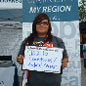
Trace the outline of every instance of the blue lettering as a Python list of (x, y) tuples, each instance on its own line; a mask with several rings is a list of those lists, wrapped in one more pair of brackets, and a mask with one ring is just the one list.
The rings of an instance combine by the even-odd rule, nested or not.
[(48, 54), (48, 52), (43, 51), (43, 56), (47, 56)]
[(37, 62), (39, 59), (40, 58), (37, 58)]
[(43, 61), (43, 60), (42, 56), (40, 60)]
[(41, 67), (41, 64), (35, 63), (36, 62), (32, 63), (29, 62), (28, 66), (31, 66), (35, 68), (36, 67)]
[(55, 69), (56, 65), (50, 65), (45, 63), (44, 65), (46, 68)]
[(53, 62), (55, 62), (57, 58), (58, 57), (56, 57)]
[(37, 67), (37, 65), (34, 61), (34, 67)]
[(32, 61), (36, 61), (36, 58), (32, 58)]
[(56, 67), (53, 65), (49, 65), (51, 66), (49, 67), (54, 69)]
[(47, 59), (49, 60), (47, 61), (52, 63), (52, 59)]
[(33, 64), (29, 63), (28, 66), (33, 66)]
[(41, 64), (38, 64), (39, 67), (41, 67)]
[(38, 56), (40, 54), (39, 51), (31, 51), (31, 55), (30, 53), (29, 56)]
[(31, 56), (34, 56), (35, 54), (35, 52), (33, 51), (31, 51)]
[(44, 66), (49, 68), (49, 65), (45, 63)]
[(39, 54), (38, 50), (36, 53), (36, 56), (40, 55)]

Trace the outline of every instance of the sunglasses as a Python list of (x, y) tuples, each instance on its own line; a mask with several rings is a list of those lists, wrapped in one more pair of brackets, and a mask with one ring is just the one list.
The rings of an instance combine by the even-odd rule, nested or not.
[(47, 22), (38, 22), (37, 25), (41, 25), (42, 24), (48, 26), (50, 24)]

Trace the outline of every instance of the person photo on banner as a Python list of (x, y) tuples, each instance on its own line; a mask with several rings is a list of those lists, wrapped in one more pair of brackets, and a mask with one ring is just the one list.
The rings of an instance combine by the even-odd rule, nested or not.
[[(51, 33), (52, 29), (51, 25), (50, 20), (47, 14), (43, 13), (39, 13), (35, 18), (32, 25), (32, 33), (26, 38), (25, 39), (22, 43), (17, 57), (17, 61), (19, 64), (23, 64), (24, 55), (25, 47), (26, 46), (36, 46), (40, 47), (38, 46), (45, 47), (52, 47), (63, 48), (63, 50), (64, 50), (62, 54), (63, 54), (62, 62), (61, 71), (60, 73), (47, 73), (42, 71), (41, 73), (41, 71), (39, 72), (34, 70), (34, 71), (29, 70), (25, 70), (23, 74), (23, 86), (61, 86), (61, 79), (62, 71), (66, 66), (67, 68), (68, 61), (68, 57), (67, 53), (63, 40), (60, 38), (52, 35)], [(29, 28), (30, 27), (26, 28), (29, 29)]]

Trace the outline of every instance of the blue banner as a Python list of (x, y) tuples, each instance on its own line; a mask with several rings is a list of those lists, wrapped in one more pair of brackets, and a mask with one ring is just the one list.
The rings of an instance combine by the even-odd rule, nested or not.
[(77, 4), (78, 0), (27, 0), (23, 2), (23, 22), (32, 22), (34, 18), (37, 14), (42, 12), (48, 14), (48, 16), (49, 16), (51, 21), (67, 21), (78, 20), (78, 2)]

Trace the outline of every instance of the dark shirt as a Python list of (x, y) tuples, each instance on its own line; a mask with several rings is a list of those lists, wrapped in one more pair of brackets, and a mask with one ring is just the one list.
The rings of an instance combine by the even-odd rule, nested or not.
[[(62, 48), (64, 49), (63, 56), (64, 59), (67, 55), (68, 57), (67, 53), (64, 43), (62, 39), (54, 36), (52, 36), (53, 47)], [(24, 55), (24, 50), (26, 43), (26, 39), (22, 42), (18, 55), (22, 54), (20, 55)], [(37, 39), (34, 41), (39, 40), (37, 41), (42, 41), (46, 38), (41, 38), (43, 39), (40, 38), (38, 39)]]
[[(41, 72), (33, 71), (29, 71), (29, 79), (28, 77), (29, 86), (49, 86), (47, 85), (52, 86), (60, 86), (61, 78), (61, 73), (59, 74), (49, 73)], [(67, 55), (66, 48), (65, 50), (64, 41), (63, 43), (62, 39), (58, 38), (59, 37), (51, 36), (53, 37), (52, 40), (53, 47), (63, 48), (64, 50), (63, 54), (63, 58), (65, 58)], [(33, 45), (31, 46), (44, 46), (43, 43), (43, 41), (47, 38), (41, 37), (43, 38), (37, 37), (34, 41)], [(22, 43), (20, 50), (18, 55), (21, 55), (19, 54), (24, 55), (24, 48), (26, 41), (25, 39)], [(37, 42), (39, 43), (34, 43)]]

